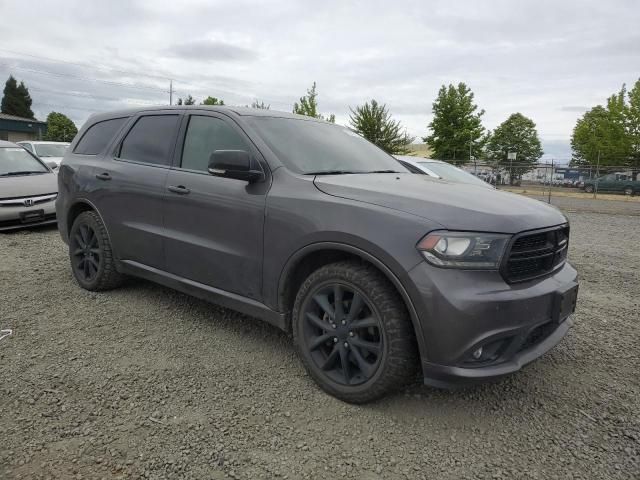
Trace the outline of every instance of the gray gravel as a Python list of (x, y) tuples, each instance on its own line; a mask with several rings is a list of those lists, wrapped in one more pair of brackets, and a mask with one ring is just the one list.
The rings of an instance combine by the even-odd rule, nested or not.
[(54, 229), (0, 235), (0, 328), (13, 328), (13, 335), (0, 341), (0, 478), (356, 478), (360, 479), (401, 478), (475, 479), (486, 478), (640, 478), (640, 280), (640, 216), (572, 213), (571, 259), (581, 274), (581, 288), (575, 327), (557, 348), (525, 370), (497, 383), (449, 393), (418, 385), (370, 406), (347, 405), (322, 393), (305, 374), (287, 337), (268, 325), (143, 281), (132, 280), (123, 289), (96, 295), (79, 289), (71, 278), (65, 247)]

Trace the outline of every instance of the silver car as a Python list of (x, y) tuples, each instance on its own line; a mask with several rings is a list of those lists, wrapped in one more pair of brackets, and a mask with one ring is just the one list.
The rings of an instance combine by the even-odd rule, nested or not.
[(50, 167), (54, 169), (58, 168), (63, 157), (70, 144), (71, 143), (65, 142), (41, 141), (21, 141), (16, 143), (23, 147), (40, 158)]
[(18, 145), (10, 142), (0, 141), (0, 231), (12, 230), (29, 226), (56, 223), (55, 201), (57, 194), (57, 177), (45, 163)]
[(404, 166), (413, 173), (425, 174), (431, 177), (453, 182), (460, 183), (470, 184), (489, 188), (493, 188), (493, 186), (479, 178), (449, 163), (437, 160), (419, 157), (400, 155), (394, 157)]

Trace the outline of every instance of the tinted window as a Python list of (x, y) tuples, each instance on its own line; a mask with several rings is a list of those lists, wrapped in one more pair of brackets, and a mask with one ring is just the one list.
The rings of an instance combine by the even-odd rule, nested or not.
[(175, 141), (175, 133), (179, 119), (179, 115), (157, 115), (140, 117), (123, 141), (120, 148), (119, 157), (123, 159), (147, 163), (162, 165), (169, 165), (171, 162), (171, 156)]
[(33, 153), (33, 146), (32, 148), (31, 144), (23, 143), (18, 144), (20, 145), (26, 149)]
[(242, 150), (249, 151), (248, 147), (242, 136), (229, 125), (219, 118), (200, 116), (192, 116), (190, 119), (184, 143), (181, 167), (186, 169), (190, 169), (202, 171), (207, 171), (208, 164), (210, 156), (215, 150)]
[(337, 171), (361, 173), (376, 171), (388, 171), (408, 173), (406, 169), (392, 157), (348, 128), (328, 123), (285, 118), (261, 117), (249, 117), (248, 121), (258, 132), (268, 146), (289, 169), (301, 173), (307, 174)]
[(100, 154), (128, 118), (117, 118), (96, 123), (87, 130), (74, 149), (75, 154), (95, 155)]

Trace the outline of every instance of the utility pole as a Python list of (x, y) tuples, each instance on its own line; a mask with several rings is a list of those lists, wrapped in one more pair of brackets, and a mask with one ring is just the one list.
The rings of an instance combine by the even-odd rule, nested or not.
[(172, 80), (170, 79), (169, 96), (170, 106), (172, 105), (173, 89), (172, 84)]

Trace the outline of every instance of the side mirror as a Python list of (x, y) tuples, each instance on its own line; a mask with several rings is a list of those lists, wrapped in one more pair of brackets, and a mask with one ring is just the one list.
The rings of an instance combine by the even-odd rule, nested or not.
[(46, 161), (48, 162), (44, 162), (53, 170), (54, 170), (58, 168), (58, 164), (54, 161)]
[(252, 168), (252, 159), (248, 152), (241, 150), (216, 150), (210, 157), (208, 167), (208, 171), (211, 175), (228, 178), (243, 180), (251, 183), (264, 180), (265, 176), (263, 170)]

